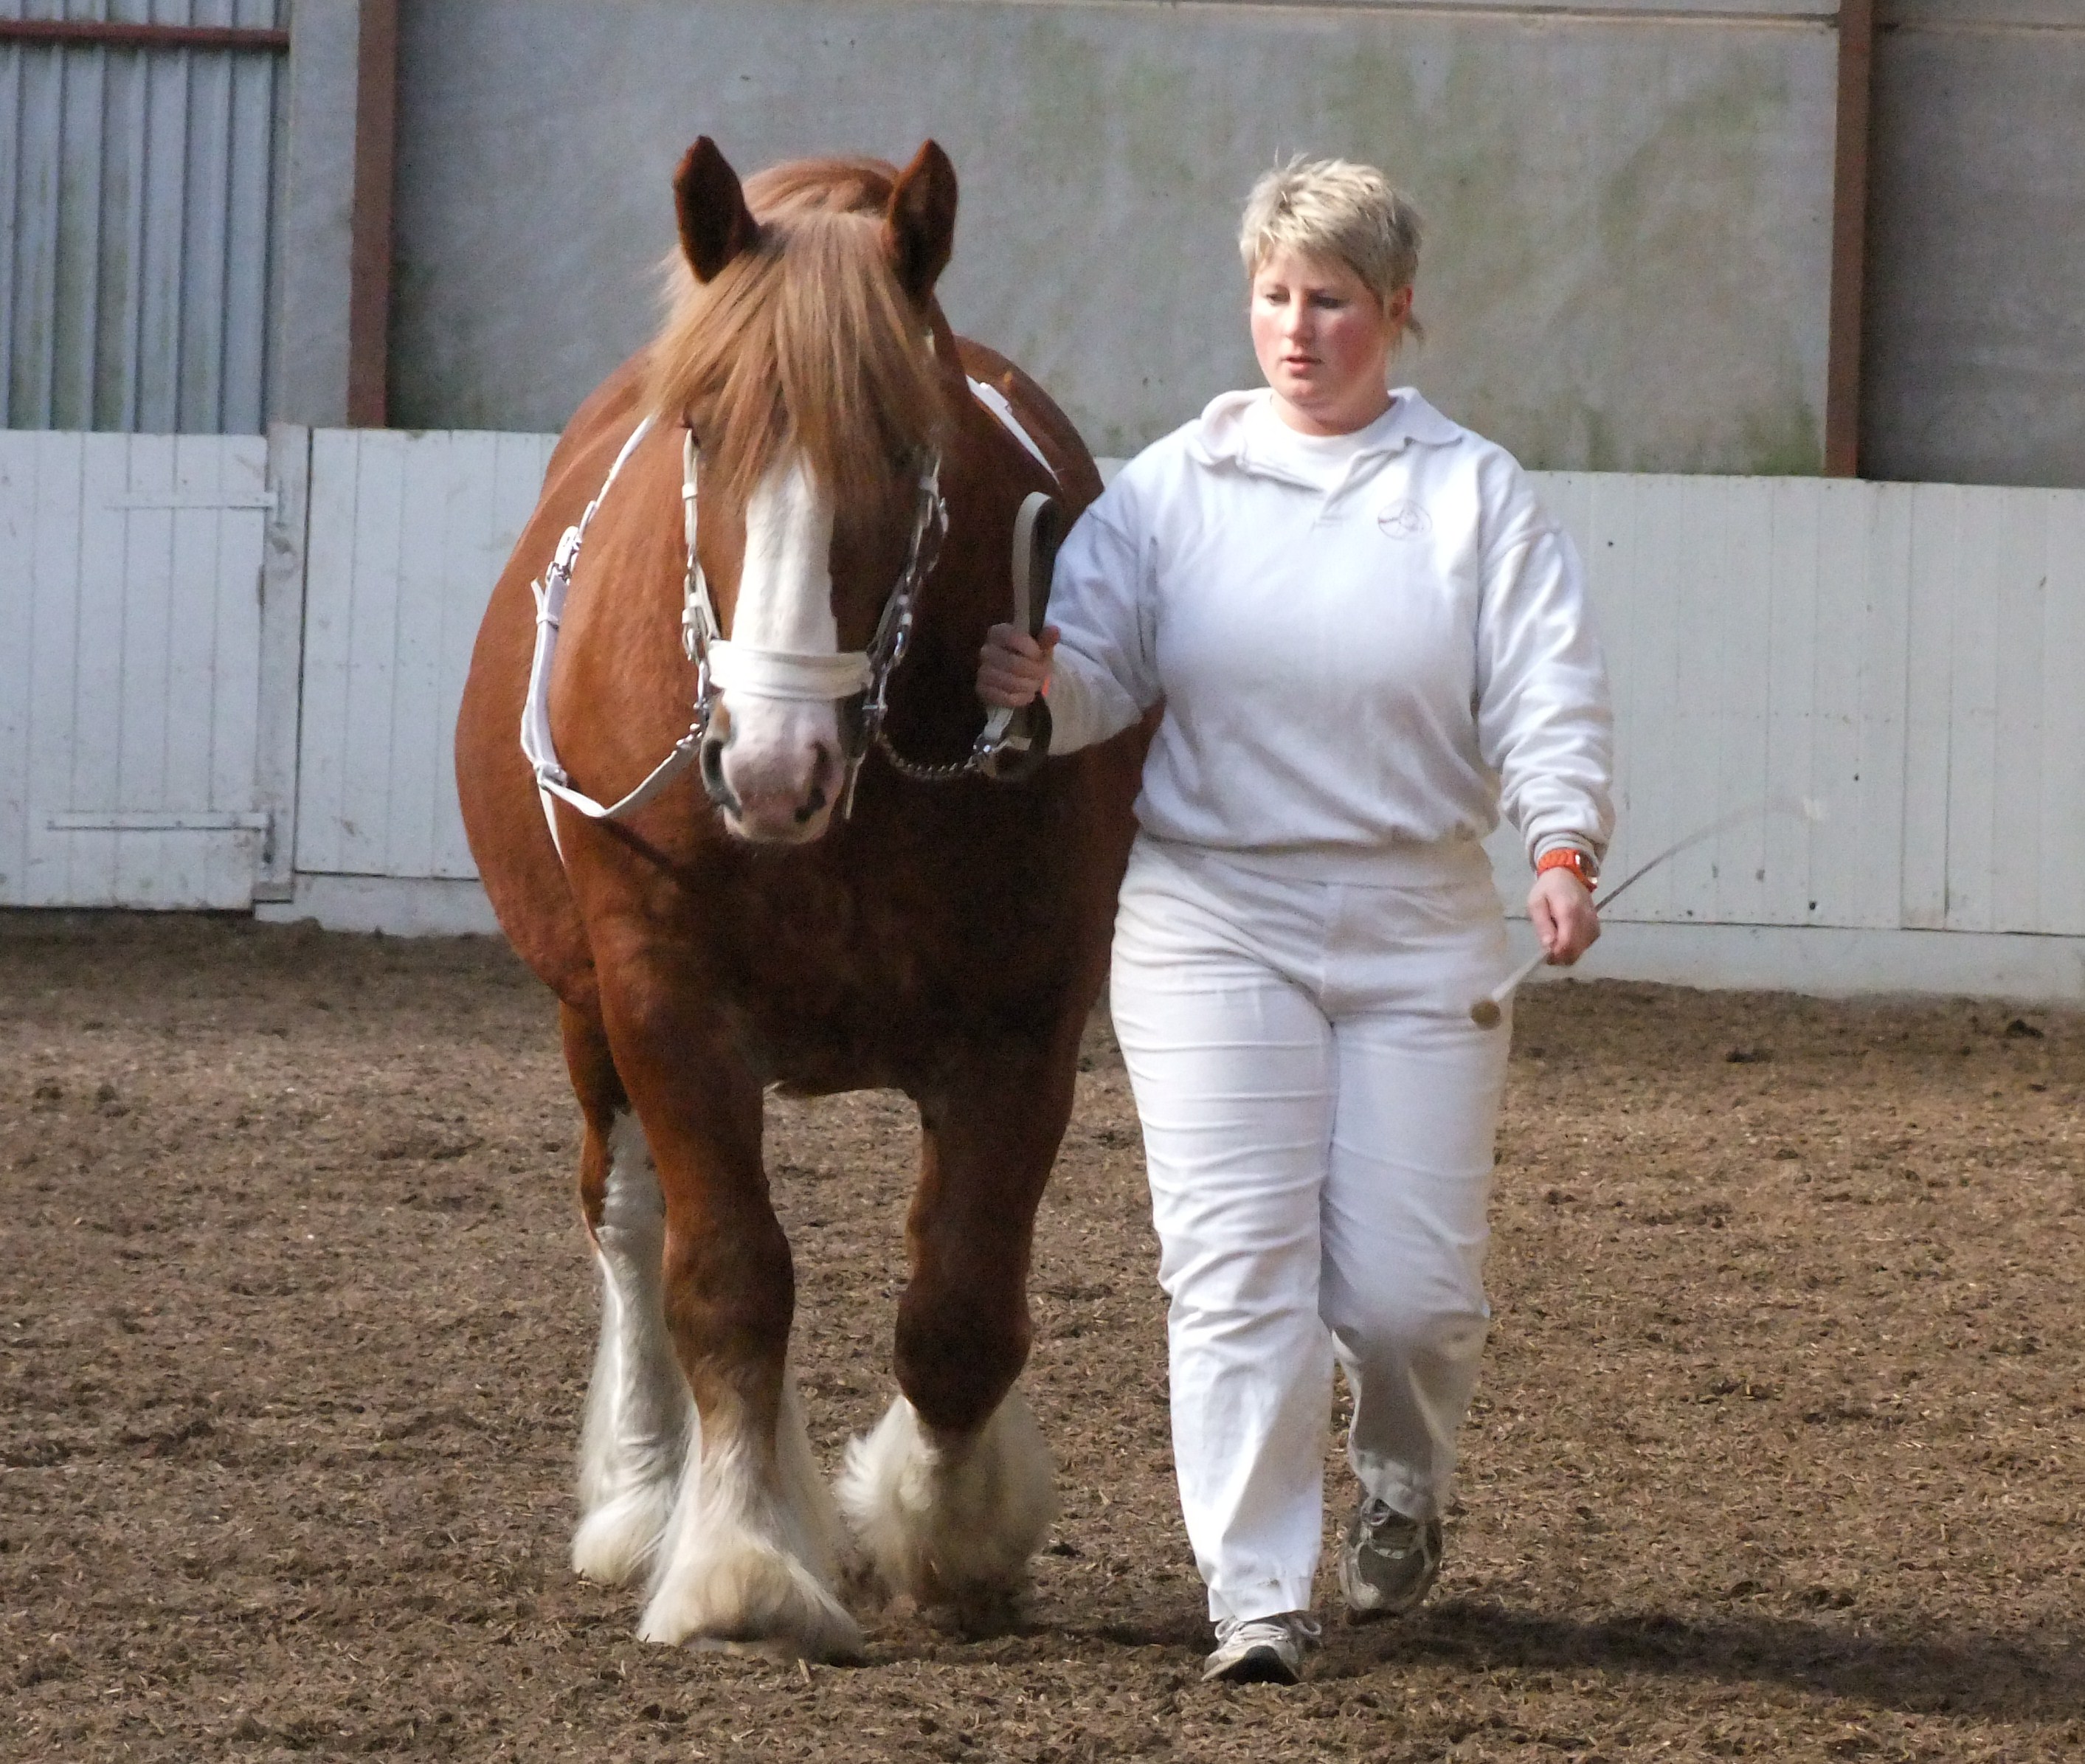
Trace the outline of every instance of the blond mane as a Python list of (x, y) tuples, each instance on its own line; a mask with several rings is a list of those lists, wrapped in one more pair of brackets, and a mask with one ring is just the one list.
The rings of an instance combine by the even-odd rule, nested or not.
[(649, 355), (649, 405), (667, 421), (692, 416), (703, 440), (705, 474), (742, 499), (779, 456), (800, 450), (812, 474), (844, 507), (881, 496), (939, 434), (944, 410), (924, 318), (901, 288), (882, 251), (882, 218), (897, 172), (881, 160), (824, 159), (788, 163), (748, 179), (744, 193), (760, 227), (758, 240), (706, 284), (699, 283), (678, 251), (667, 263), (669, 317)]

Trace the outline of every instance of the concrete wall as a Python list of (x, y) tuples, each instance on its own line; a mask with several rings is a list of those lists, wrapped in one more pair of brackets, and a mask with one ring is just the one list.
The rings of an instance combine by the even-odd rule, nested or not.
[(1443, 407), (1544, 467), (1753, 474), (1814, 472), (1821, 461), (1836, 66), (1836, 0), (1615, 0), (1569, 6), (1394, 0), (1346, 5), (877, 0), (414, 0), (402, 18), (390, 410), (401, 426), (552, 428), (653, 324), (653, 264), (673, 244), (668, 178), (687, 141), (708, 131), (742, 171), (805, 152), (864, 150), (902, 159), (929, 133), (949, 147), (964, 182), (963, 218), (944, 297), (957, 326), (1016, 355), (1061, 398), (1098, 453), (1134, 452), (1225, 388), (1253, 380), (1232, 230), (1256, 172), (1289, 152), (1338, 153), (1380, 162), (1412, 189), (1432, 223), (1418, 300), (1433, 339), (1408, 371)]
[(289, 127), (282, 169), (282, 241), (276, 321), (278, 343), (273, 420), (307, 426), (334, 426), (347, 423), (350, 297), (360, 14), (359, 0), (291, 0)]
[(1883, 0), (1878, 7), (1862, 461), (1864, 475), (1997, 484), (2085, 487), (2085, 0)]

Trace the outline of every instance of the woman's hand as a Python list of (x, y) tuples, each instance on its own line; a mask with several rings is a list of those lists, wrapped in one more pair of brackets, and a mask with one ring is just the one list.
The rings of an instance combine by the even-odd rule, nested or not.
[(1539, 874), (1528, 897), (1529, 916), (1550, 964), (1569, 966), (1576, 962), (1601, 934), (1598, 916), (1590, 892), (1569, 869), (1556, 866)]
[(1003, 623), (990, 627), (981, 649), (977, 683), (978, 695), (988, 706), (1021, 708), (1047, 691), (1051, 669), (1051, 654), (1060, 635), (1055, 626), (1045, 626), (1039, 641), (1015, 625)]

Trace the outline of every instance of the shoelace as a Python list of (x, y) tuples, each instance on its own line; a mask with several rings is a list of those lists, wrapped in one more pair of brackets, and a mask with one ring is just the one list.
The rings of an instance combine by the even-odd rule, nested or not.
[(1227, 1647), (1236, 1640), (1246, 1647), (1263, 1644), (1276, 1647), (1293, 1637), (1312, 1645), (1321, 1640), (1321, 1624), (1299, 1613), (1251, 1619), (1230, 1618), (1223, 1620), (1216, 1626), (1218, 1644)]
[(1357, 1541), (1358, 1546), (1392, 1558), (1399, 1558), (1425, 1548), (1425, 1528), (1424, 1524), (1399, 1513), (1379, 1499), (1371, 1499), (1364, 1507), (1361, 1516), (1365, 1536)]

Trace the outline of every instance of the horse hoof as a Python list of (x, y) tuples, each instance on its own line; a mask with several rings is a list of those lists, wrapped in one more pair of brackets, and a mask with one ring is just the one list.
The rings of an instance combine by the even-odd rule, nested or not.
[(812, 1651), (794, 1638), (740, 1639), (708, 1635), (691, 1636), (683, 1645), (689, 1651), (755, 1659), (783, 1666), (802, 1663), (852, 1667), (863, 1663), (864, 1656), (858, 1641), (852, 1651), (836, 1653)]
[(994, 1584), (936, 1589), (932, 1613), (937, 1625), (967, 1640), (984, 1640), (1017, 1632), (1022, 1627), (1026, 1609), (1027, 1581), (1025, 1575), (1018, 1585)]
[(672, 1509), (675, 1491), (670, 1483), (630, 1490), (587, 1513), (574, 1534), (571, 1552), (571, 1566), (580, 1576), (606, 1585), (628, 1585), (643, 1579), (653, 1563)]
[(955, 1439), (935, 1438), (904, 1398), (896, 1400), (870, 1436), (851, 1442), (839, 1491), (839, 1503), (875, 1575), (890, 1590), (911, 1596), (924, 1609), (932, 1608), (966, 1634), (1001, 1633), (1013, 1622), (1028, 1584), (1027, 1562), (1042, 1541), (1055, 1511), (1048, 1452), (1024, 1400), (1016, 1389), (975, 1435)]
[(838, 1664), (859, 1660), (863, 1652), (862, 1632), (853, 1617), (801, 1563), (771, 1551), (754, 1550), (711, 1561), (696, 1572), (667, 1571), (653, 1594), (637, 1633), (646, 1642), (763, 1652), (774, 1657)]

